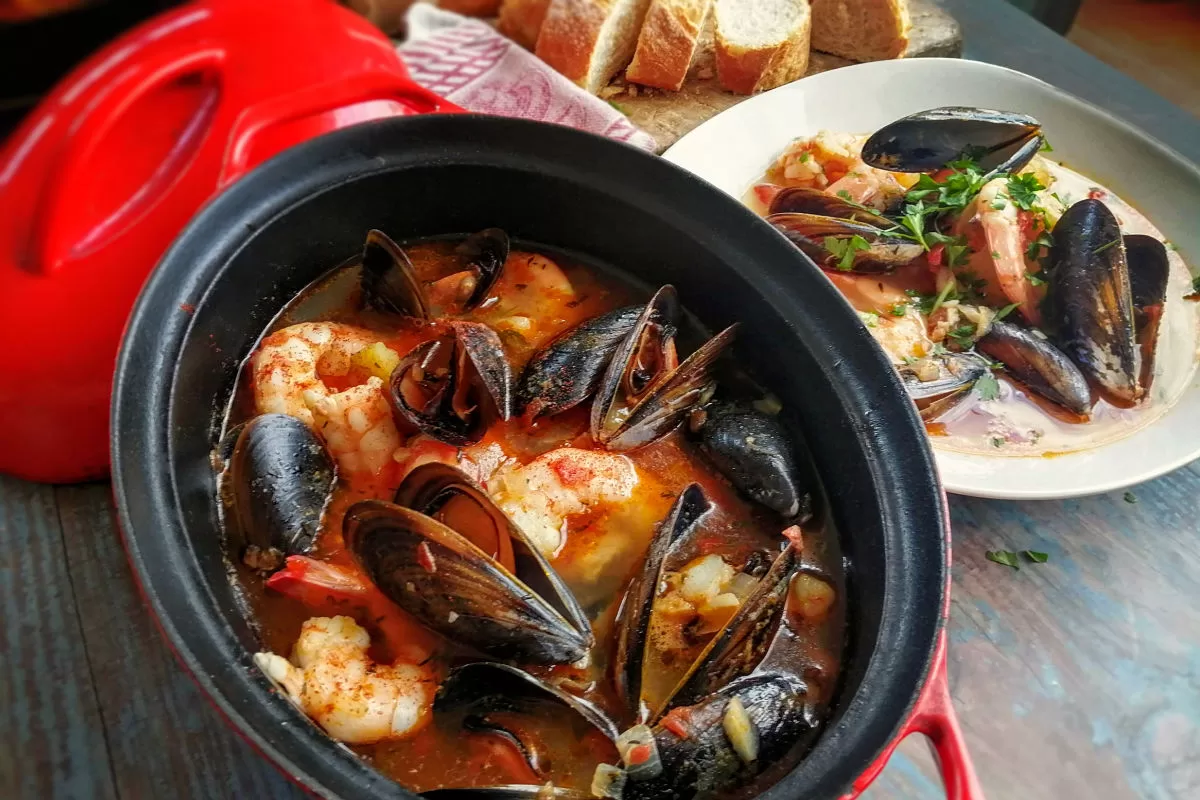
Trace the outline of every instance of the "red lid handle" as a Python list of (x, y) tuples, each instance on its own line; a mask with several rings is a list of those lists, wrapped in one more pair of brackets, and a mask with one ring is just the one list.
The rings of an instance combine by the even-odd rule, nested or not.
[(854, 800), (869, 786), (883, 769), (900, 742), (912, 733), (920, 733), (927, 737), (939, 767), (948, 800), (986, 800), (976, 774), (961, 730), (954, 711), (949, 690), (946, 662), (946, 634), (944, 629), (940, 634), (927, 682), (908, 720), (876, 761), (856, 780), (851, 789), (841, 800)]

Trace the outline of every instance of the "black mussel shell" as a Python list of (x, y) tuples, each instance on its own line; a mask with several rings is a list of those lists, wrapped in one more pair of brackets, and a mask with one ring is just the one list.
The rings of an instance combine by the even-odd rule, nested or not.
[(454, 530), (515, 576), (557, 611), (577, 630), (591, 633), (586, 615), (569, 589), (538, 550), (528, 540), (523, 533), (491, 499), (486, 492), (458, 468), (439, 462), (432, 462), (415, 467), (403, 480), (395, 492), (393, 502), (426, 515)]
[(424, 321), (429, 319), (428, 302), (422, 285), (409, 258), (395, 242), (379, 230), (372, 229), (368, 232), (361, 260), (361, 284), (364, 300), (368, 306), (379, 311), (406, 316)]
[(668, 557), (713, 507), (700, 486), (692, 483), (680, 493), (668, 515), (658, 527), (647, 551), (641, 573), (630, 582), (618, 612), (616, 627), (616, 646), (614, 656), (614, 681), (621, 699), (631, 715), (641, 721), (647, 718), (649, 711), (645, 706), (641, 693), (646, 644), (654, 601)]
[(985, 359), (972, 353), (951, 353), (939, 358), (938, 363), (940, 374), (934, 380), (922, 381), (911, 367), (901, 367), (899, 371), (907, 392), (916, 405), (923, 420), (932, 421), (944, 414), (968, 396), (970, 390), (979, 379), (990, 370), (990, 363)]
[(1152, 236), (1136, 234), (1124, 236), (1130, 279), (1136, 334), (1142, 362), (1140, 380), (1144, 390), (1149, 391), (1153, 381), (1158, 334), (1166, 299), (1170, 270), (1170, 262), (1164, 242)]
[(460, 710), (473, 717), (483, 717), (492, 712), (499, 711), (536, 714), (539, 707), (549, 704), (564, 706), (586, 721), (612, 742), (618, 737), (617, 725), (599, 708), (590, 702), (543, 681), (516, 667), (494, 662), (474, 662), (453, 669), (439, 688), (433, 706), (435, 712), (443, 713), (452, 710)]
[(1028, 115), (966, 107), (945, 107), (925, 111), (900, 119), (876, 131), (862, 146), (862, 160), (869, 165), (881, 169), (911, 173), (936, 171), (950, 162), (966, 157), (975, 160), (985, 172), (999, 170), (1014, 173), (1030, 161), (1043, 144), (1038, 121)]
[(510, 241), (508, 235), (500, 228), (487, 228), (470, 236), (459, 245), (456, 252), (468, 259), (469, 265), (478, 275), (474, 290), (464, 304), (465, 310), (471, 310), (479, 306), (488, 295), (502, 271), (510, 251)]
[(422, 792), (421, 797), (431, 800), (594, 800), (590, 793), (577, 790), (543, 785), (510, 784), (487, 787), (446, 788)]
[(750, 674), (762, 661), (779, 631), (791, 580), (800, 566), (800, 553), (796, 545), (788, 545), (776, 558), (771, 567), (727, 623), (712, 639), (664, 703), (651, 714), (651, 721), (656, 722), (672, 707), (691, 705), (716, 692), (736, 679)]
[(402, 359), (391, 374), (388, 395), (392, 410), (402, 428), (411, 426), (436, 439), (457, 446), (470, 445), (480, 440), (493, 419), (509, 420), (512, 413), (512, 381), (511, 370), (499, 336), (483, 323), (455, 322), (450, 324), (452, 335), (420, 344)]
[(1081, 370), (1091, 385), (1112, 404), (1121, 407), (1131, 407), (1141, 401), (1144, 391), (1140, 382), (1141, 360), (1136, 341), (1132, 294), (1126, 251), (1118, 222), (1106, 205), (1096, 199), (1084, 199), (1068, 208), (1053, 230), (1052, 266), (1045, 304), (1046, 327), (1053, 340)]
[(643, 309), (638, 306), (627, 306), (588, 320), (558, 336), (529, 360), (515, 392), (517, 412), (531, 422), (542, 416), (557, 414), (579, 405), (594, 394), (616, 350), (638, 321)]
[(733, 485), (750, 498), (789, 519), (795, 518), (811, 505), (808, 494), (803, 486), (789, 435), (777, 416), (764, 413), (754, 409), (730, 404), (714, 404), (704, 409), (704, 421), (699, 433), (700, 448), (718, 469)]
[[(842, 271), (869, 274), (885, 273), (907, 265), (924, 256), (924, 248), (917, 243), (891, 236), (866, 223), (815, 214), (790, 212), (773, 214), (766, 218), (771, 224), (821, 267), (829, 271)], [(854, 247), (856, 235), (866, 244), (858, 243), (863, 249), (852, 249), (852, 261), (843, 268), (842, 246)], [(835, 241), (839, 247), (836, 253), (832, 246)]]
[[(446, 638), (496, 658), (532, 664), (560, 664), (577, 662), (586, 655), (593, 642), (590, 630), (579, 630), (563, 614), (518, 577), (484, 553), (468, 539), (435, 519), (408, 508), (378, 500), (363, 500), (348, 508), (343, 527), (346, 545), (374, 584), (394, 603)], [(536, 562), (541, 556), (531, 548), (530, 557)]]
[[(678, 800), (712, 800), (749, 783), (764, 770), (775, 764), (816, 729), (817, 721), (803, 681), (794, 676), (776, 673), (765, 673), (738, 678), (691, 706), (684, 722), (668, 727), (659, 724), (652, 730), (663, 769), (657, 777), (641, 781), (630, 779), (625, 783), (622, 800), (658, 800), (663, 797)], [(756, 746), (753, 759), (748, 761), (738, 752), (726, 731), (725, 721), (729, 704), (736, 697), (744, 709)], [(673, 729), (685, 727), (687, 735), (681, 738)]]
[(305, 423), (294, 417), (282, 414), (263, 414), (252, 419), (231, 433), (232, 449), (228, 449), (228, 463), (224, 479), (230, 505), (231, 532), (243, 551), (238, 555), (257, 570), (272, 570), (282, 566), (285, 556), (310, 553), (320, 528), (321, 518), (335, 482), (335, 466), (323, 444)]
[(782, 190), (772, 199), (768, 211), (769, 215), (785, 213), (798, 213), (843, 219), (878, 228), (890, 228), (892, 223), (876, 211), (818, 189), (806, 187), (789, 187)]
[(1040, 396), (1077, 415), (1084, 416), (1091, 414), (1092, 400), (1090, 390), (1084, 375), (1066, 355), (1038, 333), (1030, 329), (1002, 321), (994, 321), (987, 334), (977, 342), (977, 348), (991, 358), (1003, 364), (1007, 374)]

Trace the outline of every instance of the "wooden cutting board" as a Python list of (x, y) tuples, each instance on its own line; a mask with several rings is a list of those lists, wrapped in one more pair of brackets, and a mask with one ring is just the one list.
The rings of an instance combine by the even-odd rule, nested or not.
[[(631, 121), (654, 137), (661, 153), (685, 134), (710, 118), (748, 97), (723, 90), (716, 79), (710, 28), (702, 38), (687, 80), (679, 93), (627, 84), (619, 78), (600, 95), (628, 115)], [(961, 30), (953, 17), (928, 0), (909, 0), (912, 25), (909, 48), (905, 57), (960, 57), (962, 52)], [(808, 75), (846, 66), (854, 62), (815, 51), (811, 55)]]

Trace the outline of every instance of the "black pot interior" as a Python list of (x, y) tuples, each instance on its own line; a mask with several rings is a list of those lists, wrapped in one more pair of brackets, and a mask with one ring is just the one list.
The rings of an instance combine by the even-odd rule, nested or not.
[(353, 255), (372, 226), (402, 240), (500, 226), (519, 238), (586, 254), (650, 284), (675, 283), (687, 307), (713, 329), (741, 320), (738, 356), (779, 395), (812, 450), (847, 562), (850, 624), (841, 695), (830, 723), (808, 758), (763, 797), (833, 797), (866, 768), (897, 730), (923, 681), (941, 619), (945, 578), (945, 509), (927, 442), (893, 372), (841, 297), (785, 240), (738, 203), (661, 159), (565, 128), (494, 118), (459, 116), (396, 119), (350, 128), (293, 149), (244, 178), (197, 217), (168, 253), (142, 294), (130, 324), (118, 371), (113, 414), (114, 477), (128, 549), (144, 588), (177, 652), (227, 716), (279, 765), (318, 794), (331, 797), (412, 797), (327, 738), (270, 688), (249, 658), (258, 645), (232, 591), (221, 554), (209, 457), (239, 365), (280, 307), (321, 273)]

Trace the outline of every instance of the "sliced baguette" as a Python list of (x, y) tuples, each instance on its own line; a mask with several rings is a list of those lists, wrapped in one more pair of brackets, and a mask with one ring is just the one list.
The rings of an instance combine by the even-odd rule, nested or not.
[(627, 66), (635, 50), (649, 0), (551, 0), (535, 49), (536, 55), (569, 79), (594, 94), (607, 85), (614, 75)]
[(686, 77), (697, 46), (698, 40), (714, 0), (652, 0), (642, 27), (634, 57), (626, 72), (626, 79), (633, 82), (675, 91), (680, 89)]
[(714, 9), (716, 62), (719, 80), (726, 89), (743, 94), (749, 94), (774, 88), (802, 77), (808, 68), (811, 13), (808, 0), (716, 0)]
[(550, 4), (550, 0), (503, 0), (500, 10), (497, 26), (500, 32), (527, 49), (532, 50), (536, 47), (538, 36)]
[(812, 33), (811, 40), (813, 49), (837, 55), (855, 61), (873, 61), (894, 58), (903, 54), (907, 48), (911, 24), (909, 16), (907, 0), (812, 0)]

